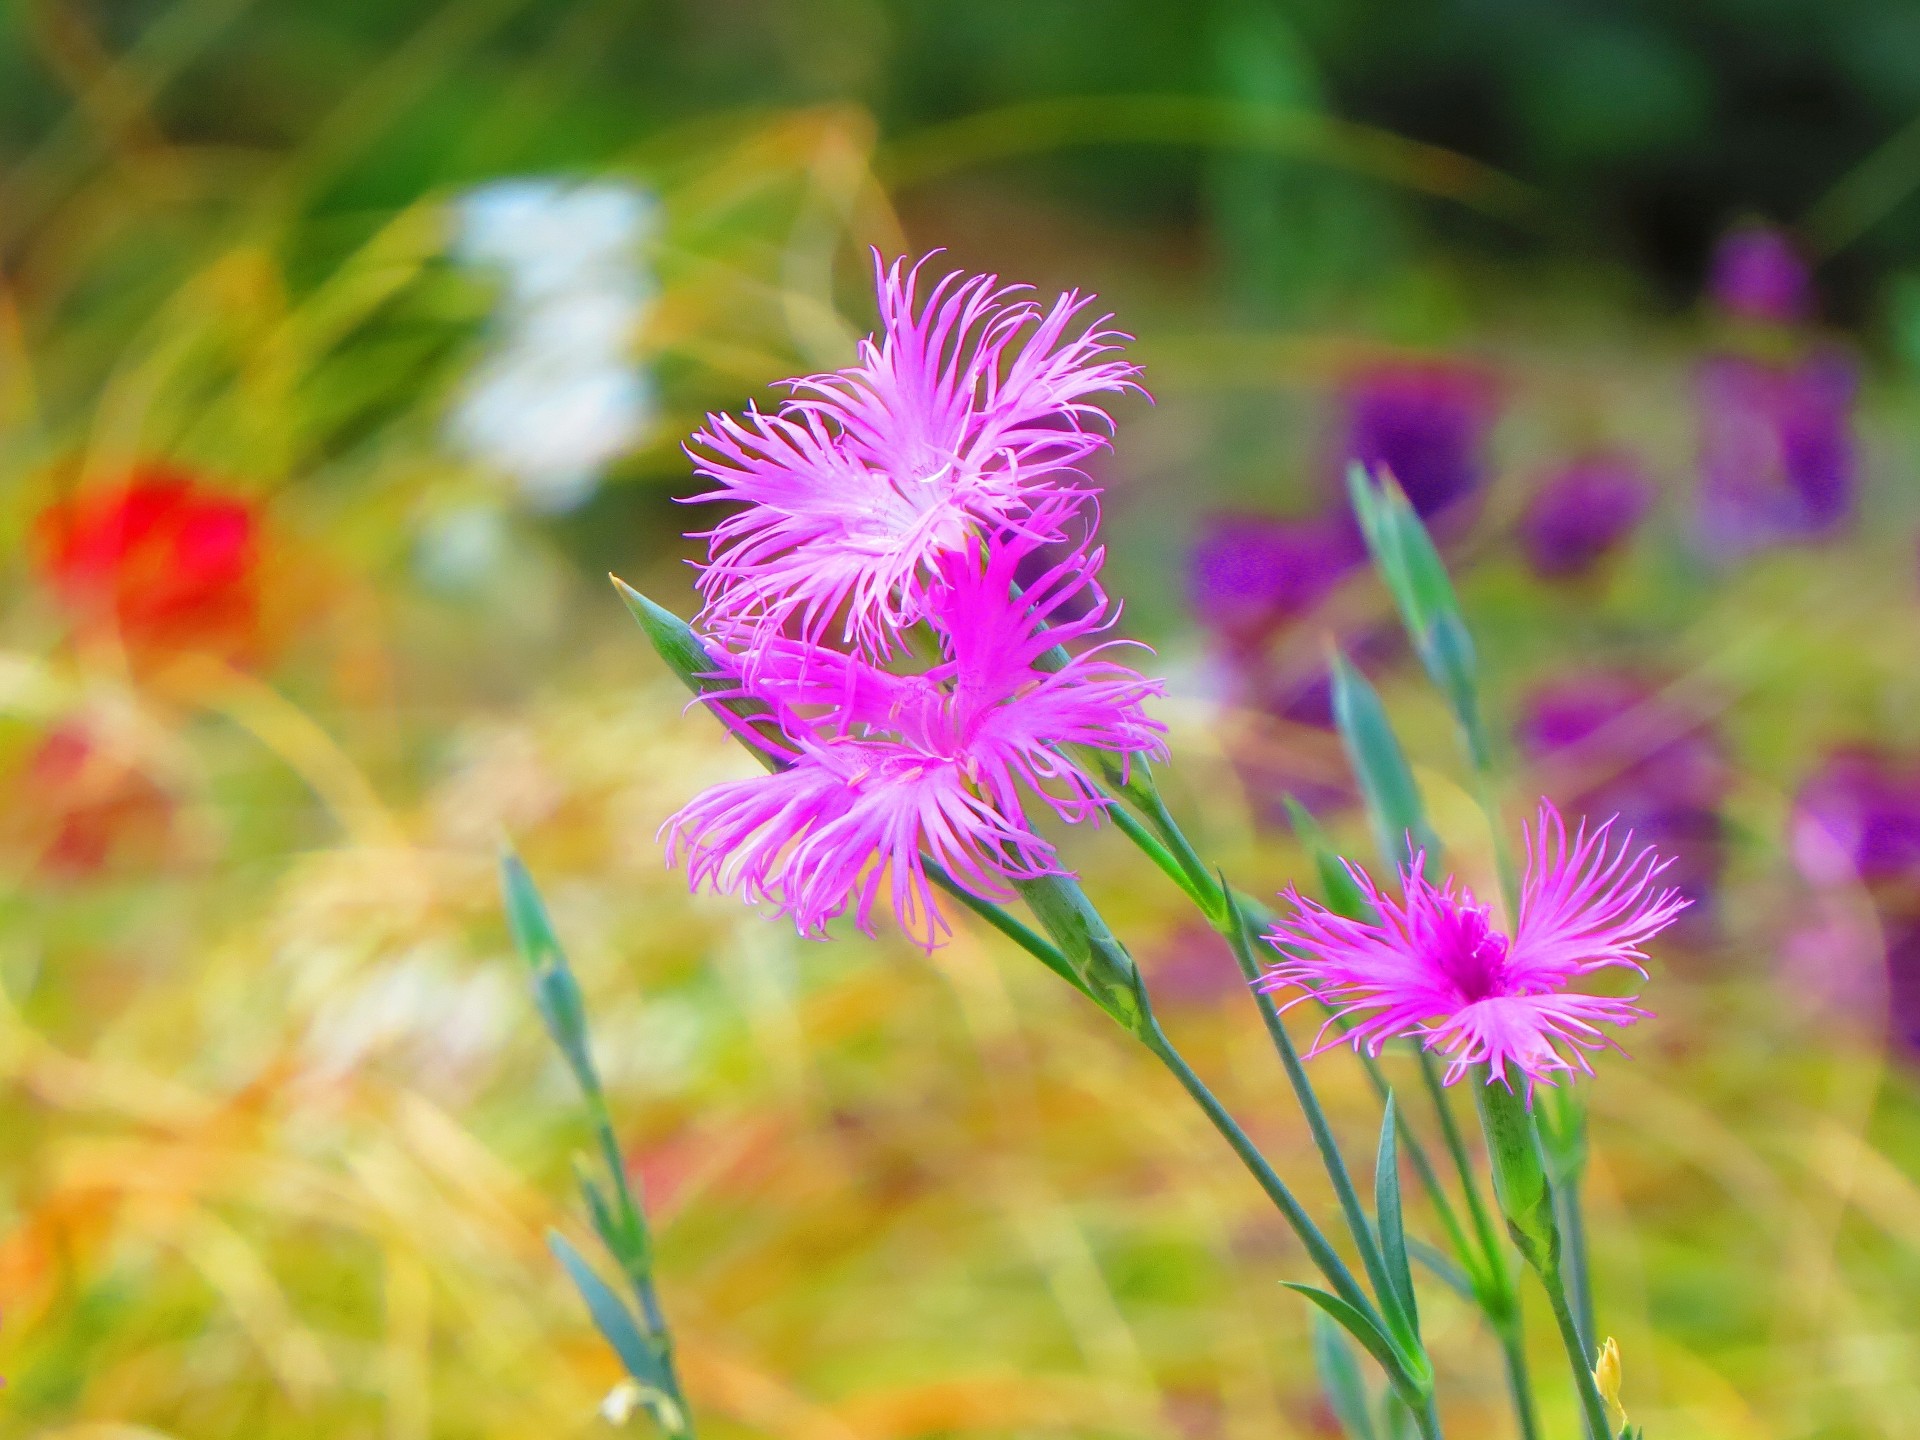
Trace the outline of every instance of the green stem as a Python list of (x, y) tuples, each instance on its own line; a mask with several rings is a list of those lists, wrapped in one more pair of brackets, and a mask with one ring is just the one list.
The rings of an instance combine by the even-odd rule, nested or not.
[(1584, 1346), (1558, 1267), (1550, 1267), (1540, 1272), (1569, 1360), (1590, 1440), (1612, 1440), (1605, 1405), (1593, 1373), (1594, 1356)]
[(1416, 1044), (1420, 1073), (1436, 1113), (1444, 1144), (1454, 1162), (1487, 1273), (1498, 1280), (1502, 1291), (1511, 1295), (1512, 1283), (1505, 1255), (1463, 1137), (1449, 1105), (1435, 1059), (1429, 1050)]
[[(1398, 1320), (1397, 1331), (1407, 1338), (1413, 1338), (1412, 1318), (1402, 1314), (1377, 1241), (1323, 1109), (1271, 995), (1255, 989), (1255, 996), (1264, 1024), (1308, 1124), (1348, 1226), (1380, 1302)], [(1250, 983), (1258, 979), (1261, 969), (1251, 950), (1245, 916), (1237, 913), (1227, 935), (1242, 974)]]
[(1554, 1190), (1556, 1217), (1561, 1230), (1563, 1249), (1562, 1263), (1571, 1310), (1583, 1349), (1590, 1355), (1597, 1353), (1585, 1223), (1578, 1187), (1579, 1171), (1564, 1181), (1555, 1179)]
[[(1238, 925), (1222, 926), (1221, 915), (1234, 906), (1250, 921), (1257, 903), (1233, 890), (1213, 875), (1171, 813), (1148, 776), (1149, 784), (1138, 787), (1134, 796), (1164, 842), (1154, 847), (1159, 854), (1171, 856), (1189, 878), (1181, 887), (1216, 927), (1224, 932), (1231, 943)], [(1412, 1164), (1456, 1254), (1464, 1259), (1468, 1254), (1464, 1232), (1423, 1145), (1404, 1114), (1400, 1114), (1395, 1125), (1402, 1148)], [(1379, 1098), (1384, 1102), (1391, 1090), (1375, 1058), (1362, 1049), (1354, 1051)], [(1269, 996), (1256, 992), (1269, 1034), (1274, 1034), (1279, 1025), (1277, 1008)], [(1259, 968), (1237, 943), (1233, 943), (1236, 962), (1248, 982), (1258, 978)], [(1196, 894), (1196, 876), (1207, 876), (1208, 896)], [(1275, 1043), (1292, 1049), (1282, 1031)], [(1136, 831), (1123, 826), (1123, 832), (1133, 836)]]
[[(1134, 979), (1141, 1008), (1130, 1024), (1106, 1005), (1109, 1014), (1140, 1039), (1182, 1085), (1284, 1217), (1333, 1291), (1384, 1336), (1394, 1333), (1333, 1247), (1263, 1155), (1170, 1041), (1149, 1010), (1135, 970)], [(1063, 952), (994, 906), (955, 889), (955, 893), (1003, 933), (1100, 1003), (1079, 978)], [(1419, 1392), (1422, 1383), (1402, 1366), (1399, 1373), (1390, 1375), (1397, 1390)], [(1072, 917), (1052, 914), (1059, 907), (1049, 902), (1041, 917), (1053, 929)], [(1430, 1426), (1423, 1420), (1422, 1433), (1431, 1440), (1440, 1440), (1436, 1421)], [(1099, 918), (1080, 898), (1089, 925)], [(945, 874), (929, 863), (929, 875), (939, 878)], [(1029, 893), (1029, 903), (1048, 897)], [(1430, 1376), (1425, 1386), (1430, 1411)]]
[(1115, 803), (1107, 811), (1118, 828), (1197, 906), (1205, 912), (1218, 903), (1209, 883), (1206, 889), (1197, 888), (1191, 874), (1181, 860), (1176, 856), (1121, 804)]
[[(590, 1119), (613, 1187), (622, 1223), (644, 1238), (647, 1234), (645, 1222), (627, 1177), (625, 1161), (620, 1150), (604, 1095), (596, 1088), (587, 1094)], [(631, 1257), (622, 1257), (622, 1267), (640, 1304), (645, 1327), (660, 1356), (671, 1385), (672, 1398), (686, 1411), (673, 1361), (673, 1342), (659, 1300), (649, 1264), (639, 1263), (650, 1258), (650, 1239), (644, 1252)]]
[(1510, 1322), (1498, 1331), (1508, 1389), (1519, 1428), (1521, 1440), (1540, 1440), (1541, 1430), (1525, 1351), (1524, 1334), (1516, 1294)]
[(1384, 1333), (1389, 1333), (1372, 1302), (1313, 1220), (1248, 1136), (1165, 1035), (1156, 1021), (1150, 1024), (1141, 1041), (1172, 1074), (1211, 1122), (1285, 1219), (1336, 1293)]
[(1232, 913), (1234, 901), (1224, 882), (1199, 855), (1169, 811), (1161, 794), (1149, 775), (1147, 784), (1139, 788), (1137, 799), (1152, 826), (1199, 893), (1208, 897), (1205, 901), (1195, 899), (1216, 929), (1236, 920)]
[(640, 1307), (643, 1329), (658, 1358), (665, 1389), (673, 1409), (672, 1423), (660, 1416), (669, 1429), (670, 1440), (694, 1440), (694, 1426), (678, 1373), (673, 1338), (661, 1305), (651, 1269), (651, 1238), (644, 1211), (633, 1193), (611, 1115), (596, 1067), (590, 1067), (577, 1075), (597, 1145), (612, 1188), (619, 1223), (629, 1242), (615, 1257)]
[(1522, 1440), (1540, 1440), (1540, 1421), (1524, 1349), (1524, 1333), (1519, 1294), (1464, 1140), (1447, 1098), (1434, 1055), (1423, 1047), (1417, 1047), (1421, 1073), (1438, 1118), (1443, 1140), (1456, 1168), (1475, 1231), (1483, 1267), (1477, 1271), (1490, 1292), (1480, 1296), (1481, 1307), (1501, 1346), (1508, 1391)]

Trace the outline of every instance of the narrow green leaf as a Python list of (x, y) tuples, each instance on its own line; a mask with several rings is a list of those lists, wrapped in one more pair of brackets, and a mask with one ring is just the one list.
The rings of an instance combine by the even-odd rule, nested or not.
[(770, 713), (764, 705), (746, 698), (714, 698), (733, 694), (737, 682), (724, 674), (709, 650), (686, 621), (647, 598), (617, 577), (610, 576), (617, 592), (661, 658), (690, 691), (745, 723), (728, 725), (734, 736), (769, 771), (783, 769), (788, 762), (754, 739), (754, 727), (766, 724)]
[(591, 1096), (599, 1093), (599, 1081), (591, 1059), (583, 998), (554, 931), (548, 911), (528, 870), (509, 848), (501, 856), (501, 883), (510, 930), (520, 952), (534, 972), (532, 988), (536, 1006), (545, 1026), (583, 1091)]
[(556, 937), (547, 911), (529, 872), (517, 855), (508, 848), (501, 855), (501, 885), (511, 932), (517, 948), (530, 967), (539, 972), (551, 965), (565, 965), (565, 957)]
[(533, 985), (535, 1003), (545, 1026), (567, 1063), (582, 1091), (591, 1097), (600, 1093), (600, 1082), (591, 1057), (586, 1022), (584, 1000), (572, 971), (562, 964), (549, 967), (536, 975)]
[(595, 1232), (610, 1254), (630, 1276), (645, 1276), (651, 1268), (651, 1244), (636, 1207), (611, 1205), (605, 1191), (591, 1177), (582, 1165), (576, 1162), (576, 1177)]
[(1371, 1418), (1367, 1390), (1354, 1352), (1338, 1326), (1323, 1313), (1313, 1316), (1312, 1337), (1316, 1369), (1330, 1407), (1348, 1440), (1379, 1440)]
[(697, 694), (710, 694), (732, 688), (732, 682), (722, 676), (710, 653), (685, 620), (657, 604), (617, 577), (609, 576), (619, 595), (662, 659), (691, 691)]
[(1375, 1178), (1375, 1209), (1379, 1243), (1388, 1280), (1395, 1291), (1416, 1335), (1418, 1331), (1418, 1307), (1408, 1261), (1399, 1177), (1395, 1096), (1390, 1091), (1386, 1099), (1378, 1147)]
[(1376, 918), (1373, 908), (1329, 842), (1319, 824), (1294, 796), (1287, 794), (1282, 797), (1294, 831), (1308, 849), (1314, 864), (1324, 901), (1335, 913), (1354, 919), (1371, 920)]
[(1459, 615), (1457, 595), (1432, 538), (1389, 471), (1370, 478), (1363, 467), (1354, 463), (1347, 472), (1348, 491), (1376, 565), (1408, 629), (1416, 638), (1443, 614)]
[(1438, 842), (1428, 827), (1412, 772), (1373, 686), (1336, 651), (1332, 661), (1333, 697), (1336, 722), (1359, 784), (1381, 862), (1394, 872), (1409, 862), (1409, 844), (1427, 854), (1429, 865), (1437, 862)]
[(1419, 1263), (1462, 1299), (1473, 1302), (1480, 1298), (1480, 1287), (1474, 1276), (1441, 1250), (1413, 1236), (1406, 1236), (1405, 1243), (1409, 1257)]
[(562, 1234), (549, 1231), (549, 1247), (566, 1270), (587, 1307), (597, 1329), (614, 1350), (631, 1376), (642, 1385), (666, 1392), (671, 1386), (671, 1378), (657, 1350), (647, 1341), (627, 1307)]
[(1388, 1337), (1354, 1306), (1327, 1291), (1303, 1283), (1282, 1281), (1282, 1286), (1306, 1297), (1334, 1320), (1378, 1361), (1398, 1389), (1415, 1383), (1406, 1359)]
[(1428, 532), (1392, 476), (1383, 472), (1376, 482), (1357, 465), (1349, 468), (1348, 489), (1377, 568), (1393, 600), (1422, 665), (1452, 710), (1475, 768), (1484, 770), (1490, 762), (1487, 734), (1481, 717), (1475, 653), (1451, 578)]

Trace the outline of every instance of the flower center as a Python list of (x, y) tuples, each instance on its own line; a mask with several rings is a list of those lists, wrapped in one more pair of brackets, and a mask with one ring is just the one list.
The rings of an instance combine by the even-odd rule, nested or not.
[(1446, 909), (1435, 926), (1433, 961), (1449, 980), (1464, 1004), (1469, 1004), (1506, 992), (1508, 938), (1490, 927), (1486, 909), (1475, 906), (1459, 906)]

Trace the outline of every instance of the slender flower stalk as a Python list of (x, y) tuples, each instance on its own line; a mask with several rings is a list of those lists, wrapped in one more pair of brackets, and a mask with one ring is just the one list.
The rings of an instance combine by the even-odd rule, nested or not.
[(1574, 982), (1605, 969), (1626, 968), (1644, 976), (1642, 945), (1672, 922), (1687, 902), (1677, 891), (1655, 886), (1666, 864), (1650, 849), (1634, 850), (1630, 836), (1612, 844), (1611, 823), (1569, 834), (1558, 812), (1546, 801), (1527, 840), (1528, 862), (1512, 937), (1492, 929), (1488, 909), (1454, 881), (1432, 882), (1418, 853), (1401, 874), (1402, 899), (1387, 896), (1358, 866), (1345, 867), (1378, 918), (1357, 921), (1289, 892), (1292, 910), (1267, 937), (1283, 957), (1260, 982), (1270, 990), (1298, 989), (1330, 1006), (1333, 1016), (1314, 1050), (1345, 1042), (1374, 1054), (1389, 1040), (1404, 1037), (1449, 1060), (1446, 1084), (1472, 1071), (1498, 1199), (1512, 1239), (1549, 1294), (1590, 1426), (1605, 1419), (1592, 1378), (1593, 1360), (1566, 1287), (1555, 1193), (1528, 1108), (1536, 1086), (1553, 1086), (1568, 1072), (1591, 1072), (1589, 1054), (1610, 1044), (1599, 1024), (1626, 1025), (1646, 1014), (1630, 1001), (1585, 993)]

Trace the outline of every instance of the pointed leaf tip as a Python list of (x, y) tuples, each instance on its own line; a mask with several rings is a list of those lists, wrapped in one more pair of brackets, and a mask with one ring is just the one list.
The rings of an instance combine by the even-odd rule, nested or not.
[(1331, 669), (1335, 721), (1359, 783), (1380, 859), (1390, 871), (1397, 871), (1408, 861), (1408, 843), (1426, 852), (1428, 866), (1438, 866), (1438, 844), (1427, 824), (1417, 784), (1375, 689), (1339, 652), (1334, 653)]
[(626, 607), (646, 635), (656, 652), (687, 688), (697, 695), (703, 695), (731, 687), (720, 676), (713, 656), (686, 620), (652, 600), (616, 576), (609, 576)]
[(1397, 1389), (1412, 1382), (1405, 1358), (1394, 1343), (1369, 1318), (1343, 1299), (1312, 1285), (1281, 1280), (1282, 1287), (1304, 1296), (1323, 1311), (1376, 1359)]
[(503, 900), (515, 946), (536, 972), (556, 962), (564, 964), (564, 957), (538, 889), (524, 863), (510, 845), (504, 845), (499, 862)]
[(672, 1381), (656, 1349), (643, 1335), (630, 1310), (578, 1252), (557, 1230), (548, 1232), (549, 1247), (568, 1274), (587, 1307), (594, 1324), (619, 1357), (629, 1374), (643, 1385), (665, 1391)]

